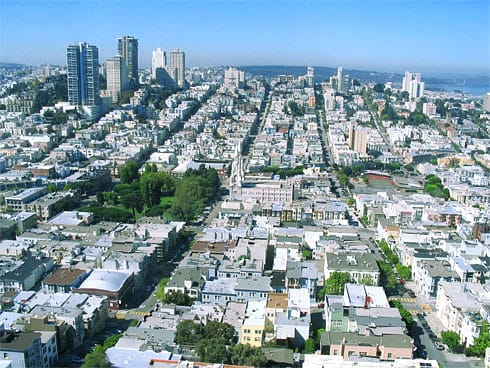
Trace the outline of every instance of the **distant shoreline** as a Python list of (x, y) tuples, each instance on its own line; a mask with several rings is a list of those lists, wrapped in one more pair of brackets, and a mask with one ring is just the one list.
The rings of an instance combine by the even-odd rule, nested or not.
[(434, 83), (430, 84), (426, 84), (426, 89), (432, 91), (455, 92), (464, 92), (474, 97), (483, 97), (486, 93), (490, 92), (490, 86), (485, 86), (477, 85), (475, 86), (470, 84), (466, 85), (446, 84), (439, 84)]

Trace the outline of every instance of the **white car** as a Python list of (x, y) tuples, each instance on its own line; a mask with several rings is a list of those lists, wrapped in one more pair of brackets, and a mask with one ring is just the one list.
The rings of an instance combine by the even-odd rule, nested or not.
[(444, 350), (445, 348), (443, 344), (438, 341), (435, 341), (434, 344), (437, 350)]

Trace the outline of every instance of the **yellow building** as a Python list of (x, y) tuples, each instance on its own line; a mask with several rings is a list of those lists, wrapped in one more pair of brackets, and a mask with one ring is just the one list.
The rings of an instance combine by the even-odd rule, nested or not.
[(263, 334), (265, 326), (266, 306), (267, 301), (248, 301), (245, 316), (242, 326), (240, 343), (244, 344), (248, 344), (254, 347), (262, 347)]

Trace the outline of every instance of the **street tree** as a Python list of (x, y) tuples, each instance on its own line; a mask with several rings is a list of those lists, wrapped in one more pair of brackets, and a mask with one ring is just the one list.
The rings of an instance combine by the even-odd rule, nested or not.
[(458, 349), (460, 345), (460, 337), (458, 333), (454, 331), (446, 330), (448, 331), (445, 331), (441, 332), (441, 338), (443, 343), (446, 344), (451, 351), (454, 351)]

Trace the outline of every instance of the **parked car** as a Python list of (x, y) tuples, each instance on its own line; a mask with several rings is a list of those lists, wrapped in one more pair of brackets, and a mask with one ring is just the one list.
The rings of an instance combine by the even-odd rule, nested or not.
[(430, 333), (428, 333), (428, 337), (432, 340), (436, 340), (438, 339), (436, 335), (432, 332)]
[(438, 341), (434, 341), (434, 344), (437, 350), (443, 350), (445, 349), (443, 344), (442, 343)]

